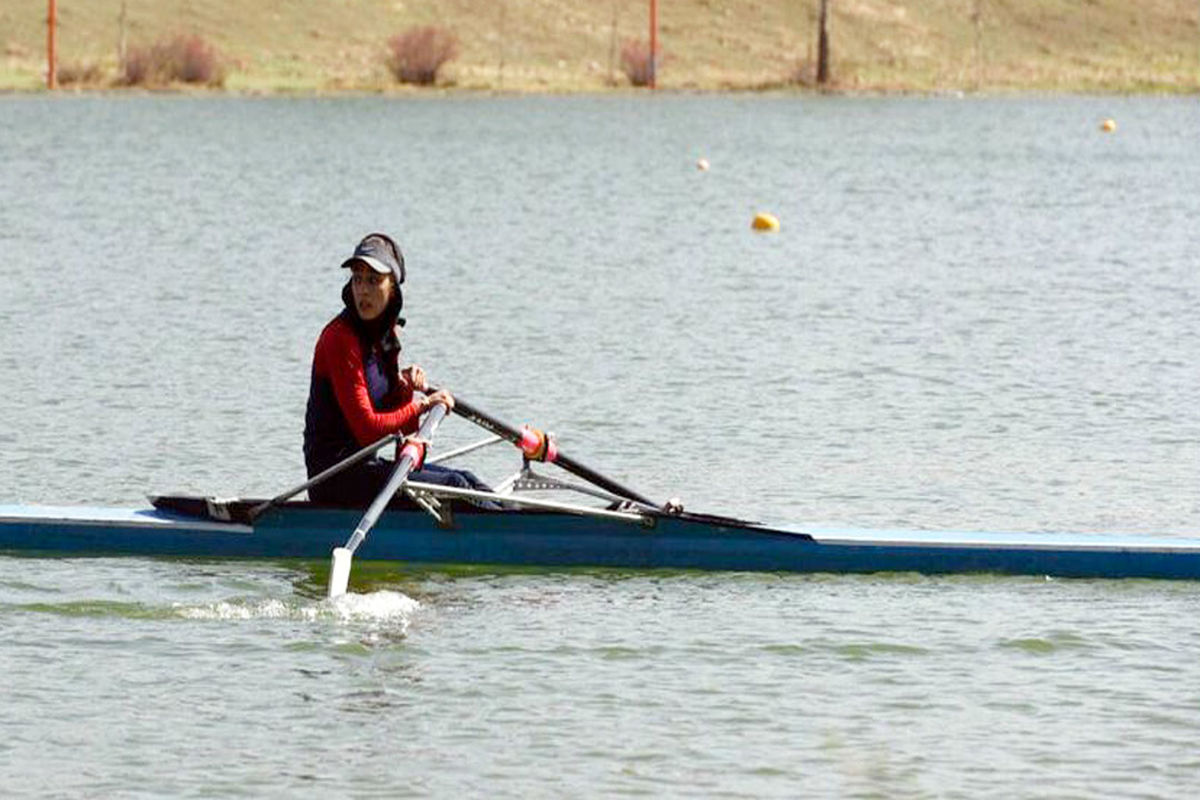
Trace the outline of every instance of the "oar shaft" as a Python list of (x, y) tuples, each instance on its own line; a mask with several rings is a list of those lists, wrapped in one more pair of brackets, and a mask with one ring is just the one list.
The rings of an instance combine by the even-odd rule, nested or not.
[(656, 504), (648, 498), (616, 481), (597, 472), (564, 454), (559, 453), (554, 462), (575, 475), (617, 495), (622, 496), (646, 505), (655, 506)]
[[(346, 549), (353, 553), (376, 523), (379, 517), (416, 466), (414, 459), (408, 455), (403, 455), (398, 461), (388, 481), (367, 510), (346, 545)], [(446, 414), (446, 406), (437, 403), (428, 413), (420, 428), (418, 436), (422, 439), (428, 441)]]
[[(560, 451), (553, 462), (580, 478), (588, 481), (616, 495), (650, 506), (656, 506), (653, 502), (639, 493), (569, 457)], [(485, 429), (515, 444), (519, 444), (522, 438), (521, 432), (515, 427), (484, 412), (455, 394), (454, 399), (455, 405), (454, 412)]]
[(400, 434), (388, 434), (307, 480), (303, 483), (291, 488), (267, 501), (253, 507), (249, 513), (250, 520), (254, 520), (269, 508), (287, 500), (304, 491), (326, 480), (369, 457), (388, 444), (398, 440)]

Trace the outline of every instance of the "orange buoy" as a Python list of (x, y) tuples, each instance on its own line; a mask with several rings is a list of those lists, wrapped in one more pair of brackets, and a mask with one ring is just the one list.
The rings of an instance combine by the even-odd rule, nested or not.
[(1106, 118), (1101, 124), (1100, 129), (1104, 132), (1114, 132), (1117, 127), (1115, 120), (1111, 118)]
[(765, 212), (761, 212), (756, 214), (752, 222), (752, 229), (759, 232), (778, 232), (780, 228), (780, 222), (774, 215)]

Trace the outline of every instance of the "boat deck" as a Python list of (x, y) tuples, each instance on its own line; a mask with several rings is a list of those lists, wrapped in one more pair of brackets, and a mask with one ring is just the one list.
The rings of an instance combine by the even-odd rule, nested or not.
[(797, 526), (789, 524), (780, 527), (787, 530), (802, 531), (822, 544), (887, 545), (910, 544), (928, 546), (942, 546), (967, 548), (1052, 550), (1127, 550), (1200, 553), (1200, 538), (1145, 535), (1139, 534), (1037, 532), (982, 532), (894, 529), (863, 529), (846, 527), (814, 526)]
[(0, 526), (14, 526), (22, 523), (29, 524), (52, 525), (57, 522), (67, 526), (111, 526), (118, 529), (144, 527), (195, 530), (218, 530), (227, 532), (234, 528), (245, 534), (254, 533), (251, 526), (204, 520), (180, 514), (174, 514), (151, 508), (139, 509), (108, 507), (0, 505)]

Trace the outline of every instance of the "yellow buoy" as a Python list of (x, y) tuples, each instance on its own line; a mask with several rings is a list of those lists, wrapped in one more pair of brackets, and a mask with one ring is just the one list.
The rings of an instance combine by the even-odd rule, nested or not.
[(1114, 132), (1117, 127), (1115, 120), (1111, 118), (1108, 118), (1103, 121), (1100, 127), (1103, 132)]
[(752, 224), (752, 229), (761, 232), (777, 232), (780, 228), (780, 222), (774, 215), (763, 212), (755, 214)]

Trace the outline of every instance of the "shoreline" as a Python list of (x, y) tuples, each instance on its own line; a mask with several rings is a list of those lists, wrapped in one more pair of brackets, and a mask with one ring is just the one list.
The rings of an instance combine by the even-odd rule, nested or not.
[[(235, 3), (230, 0), (95, 0), (61, 5), (56, 58), (64, 91), (111, 92), (143, 91), (267, 96), (578, 95), (644, 93), (629, 81), (645, 72), (647, 23), (645, 0), (617, 0), (583, 5), (565, 0), (508, 0), (483, 7), (471, 0), (340, 0), (335, 4), (301, 0), (284, 4)], [(830, 40), (831, 85), (815, 86), (819, 0), (672, 0), (658, 17), (658, 91), (743, 94), (774, 92), (843, 96), (1067, 94), (1071, 95), (1200, 95), (1200, 9), (1195, 0), (1161, 0), (1134, 7), (1125, 0), (1091, 0), (1082, 6), (1054, 0), (976, 0), (952, 8), (939, 0), (915, 0), (901, 4), (878, 0), (833, 4)], [(44, 93), (47, 51), (45, 0), (12, 0), (0, 17), (0, 93)], [(398, 36), (420, 30), (437, 30), (453, 41), (452, 54), (437, 62), (433, 87), (396, 85), (388, 65)], [(118, 86), (130, 63), (145, 65), (147, 49), (177, 45), (221, 88)]]
[(329, 88), (285, 86), (251, 87), (220, 87), (173, 84), (161, 86), (69, 85), (56, 88), (0, 85), (0, 96), (16, 97), (51, 96), (153, 96), (310, 99), (323, 98), (386, 97), (394, 99), (443, 99), (461, 97), (642, 97), (791, 95), (812, 98), (964, 98), (1075, 97), (1188, 97), (1200, 95), (1200, 87), (1160, 87), (1148, 88), (1083, 86), (1033, 87), (934, 88), (914, 87), (845, 87), (821, 88), (781, 82), (774, 84), (723, 87), (667, 86), (652, 90), (629, 86), (586, 88), (567, 86), (519, 87), (457, 86), (412, 87), (408, 86), (385, 87), (373, 86)]

